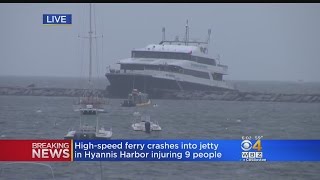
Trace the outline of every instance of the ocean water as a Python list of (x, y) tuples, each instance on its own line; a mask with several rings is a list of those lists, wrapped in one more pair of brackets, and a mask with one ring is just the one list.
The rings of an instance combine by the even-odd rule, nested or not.
[[(142, 107), (128, 108), (120, 107), (121, 99), (109, 99), (110, 104), (106, 108), (108, 112), (100, 115), (100, 123), (106, 128), (113, 127), (113, 139), (239, 139), (245, 135), (263, 135), (265, 139), (320, 139), (320, 103), (290, 103), (268, 102), (238, 102), (195, 100), (153, 100), (153, 103), (157, 103), (159, 107)], [(148, 180), (152, 179), (156, 180), (179, 179), (193, 180), (214, 179), (265, 180), (269, 179), (274, 180), (311, 179), (320, 180), (320, 163), (296, 162), (287, 163), (281, 162), (254, 163), (228, 162), (72, 162), (70, 163), (45, 163), (52, 168), (56, 180), (79, 179), (97, 179)], [(64, 97), (0, 96), (0, 138), (5, 139), (61, 139), (71, 127), (77, 128), (79, 121), (79, 114), (73, 111), (72, 106), (74, 98)], [(52, 173), (48, 167), (31, 164), (9, 164), (0, 163), (1, 170), (0, 179), (50, 179)], [(158, 121), (163, 130), (159, 132), (148, 134), (141, 132), (135, 132), (131, 129), (132, 115), (134, 111), (150, 114), (152, 119)], [(35, 112), (41, 107), (42, 113)]]

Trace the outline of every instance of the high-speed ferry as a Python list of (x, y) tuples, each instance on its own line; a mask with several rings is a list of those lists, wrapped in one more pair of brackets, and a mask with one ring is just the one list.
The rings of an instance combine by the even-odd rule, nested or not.
[(217, 60), (208, 56), (208, 46), (209, 46), (211, 30), (209, 28), (207, 41), (203, 42), (189, 40), (189, 27), (187, 21), (186, 28), (186, 35), (184, 40), (181, 40), (177, 37), (172, 41), (165, 40), (165, 28), (162, 29), (163, 35), (162, 41), (158, 44), (152, 44), (148, 45), (144, 48), (136, 49), (132, 50), (130, 58), (122, 59), (117, 62), (120, 66), (118, 70), (109, 68), (109, 72), (105, 74), (110, 83), (110, 84), (107, 88), (109, 93), (112, 95), (124, 97), (134, 88), (142, 90), (151, 96), (155, 96), (158, 93), (164, 90), (173, 91), (196, 90), (224, 90), (234, 90), (234, 87), (223, 80), (223, 76), (228, 74), (228, 67), (217, 62)]

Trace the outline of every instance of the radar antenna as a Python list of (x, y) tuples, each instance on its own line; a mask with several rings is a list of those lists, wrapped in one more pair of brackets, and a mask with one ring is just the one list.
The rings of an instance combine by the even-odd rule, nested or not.
[(189, 39), (189, 32), (188, 19), (186, 22), (186, 26), (185, 39), (185, 45), (188, 45)]
[(165, 41), (165, 27), (163, 27), (162, 30), (162, 41)]
[(91, 19), (92, 21), (91, 15), (92, 17), (91, 11), (92, 13), (92, 5), (90, 2), (89, 7), (89, 15), (90, 13), (89, 18), (89, 84), (91, 88), (92, 86), (92, 81), (91, 83), (92, 79), (92, 33), (93, 35), (92, 27), (92, 23)]
[(211, 33), (211, 29), (208, 29), (208, 33), (207, 44), (207, 49), (206, 54), (208, 54), (209, 45), (210, 43)]

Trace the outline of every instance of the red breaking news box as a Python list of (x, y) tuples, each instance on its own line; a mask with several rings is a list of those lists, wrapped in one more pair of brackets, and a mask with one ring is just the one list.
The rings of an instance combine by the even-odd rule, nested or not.
[(72, 140), (0, 140), (0, 161), (73, 161), (73, 144)]

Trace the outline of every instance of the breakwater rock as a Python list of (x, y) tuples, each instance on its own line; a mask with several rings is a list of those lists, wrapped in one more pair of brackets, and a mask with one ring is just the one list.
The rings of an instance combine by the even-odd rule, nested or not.
[[(253, 101), (276, 102), (287, 102), (310, 103), (320, 103), (320, 94), (295, 94), (273, 93), (247, 92), (233, 91), (224, 91), (226, 92), (218, 91), (170, 91), (172, 92), (166, 91), (168, 92), (162, 92), (160, 97), (159, 96), (153, 98), (166, 99), (171, 99), (210, 100), (235, 101)], [(25, 87), (0, 87), (0, 95), (7, 95), (40, 96), (60, 96), (77, 97), (82, 96), (85, 90), (83, 89), (54, 88), (47, 88)], [(112, 98), (105, 89), (99, 89), (94, 91), (100, 95), (105, 97)]]
[[(8, 95), (27, 96), (60, 96), (77, 97), (82, 96), (85, 91), (85, 89), (80, 89), (60, 88), (44, 88), (26, 87), (0, 87), (0, 95)], [(107, 96), (105, 95), (107, 95), (105, 90), (103, 90), (97, 89), (99, 90), (93, 90), (99, 95)]]
[(269, 93), (251, 92), (229, 91), (221, 92), (223, 91), (185, 91), (181, 92), (176, 92), (164, 93), (164, 97), (166, 98), (175, 99), (187, 99), (208, 100), (212, 100), (235, 101), (255, 101), (276, 102), (287, 102), (310, 103), (320, 103), (320, 93), (318, 94), (295, 94), (273, 93)]

